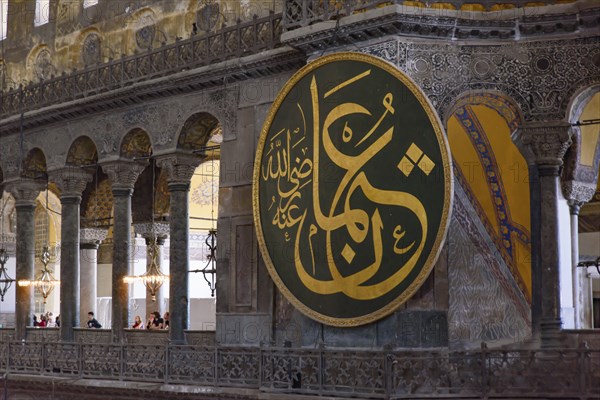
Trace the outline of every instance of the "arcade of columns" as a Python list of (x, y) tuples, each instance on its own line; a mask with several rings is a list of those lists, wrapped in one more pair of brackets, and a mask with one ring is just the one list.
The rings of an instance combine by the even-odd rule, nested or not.
[[(81, 326), (82, 310), (95, 310), (96, 286), (94, 273), (98, 243), (106, 237), (106, 231), (90, 228), (80, 229), (80, 210), (82, 194), (93, 176), (80, 166), (69, 166), (48, 172), (49, 180), (59, 186), (62, 209), (61, 218), (62, 229), (61, 234), (60, 337), (61, 341), (74, 341), (74, 328)], [(181, 153), (156, 157), (156, 163), (167, 172), (170, 198), (170, 293), (172, 299), (170, 309), (170, 341), (180, 344), (184, 339), (184, 331), (188, 326), (189, 311), (188, 294), (188, 227), (189, 223), (188, 196), (191, 178), (201, 159), (196, 155)], [(114, 342), (122, 342), (124, 329), (128, 327), (129, 316), (128, 285), (122, 280), (129, 272), (132, 254), (130, 250), (132, 221), (131, 202), (134, 186), (147, 163), (120, 160), (100, 165), (110, 179), (114, 201), (112, 300), (112, 332)], [(38, 194), (47, 186), (30, 178), (22, 178), (6, 183), (6, 190), (12, 194), (16, 201), (17, 221), (16, 244), (16, 280), (34, 279), (34, 213)], [(32, 288), (17, 286), (15, 338), (20, 340), (25, 338), (32, 313)], [(150, 237), (147, 231), (144, 236)]]

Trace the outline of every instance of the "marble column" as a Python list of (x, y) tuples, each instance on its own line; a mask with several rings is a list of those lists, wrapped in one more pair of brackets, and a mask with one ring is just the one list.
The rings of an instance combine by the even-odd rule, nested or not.
[(170, 288), (169, 301), (170, 323), (169, 333), (171, 342), (180, 344), (185, 342), (184, 332), (189, 326), (189, 216), (189, 210), (188, 197), (191, 179), (196, 168), (200, 163), (201, 159), (197, 156), (186, 153), (178, 153), (173, 155), (163, 156), (157, 160), (159, 166), (167, 171), (168, 187), (170, 195)]
[(145, 164), (123, 161), (116, 161), (111, 163), (103, 164), (102, 169), (108, 176), (112, 184), (113, 204), (113, 254), (112, 277), (112, 338), (114, 343), (122, 343), (124, 339), (124, 329), (128, 328), (129, 316), (129, 284), (124, 281), (124, 277), (128, 275), (132, 256), (131, 245), (131, 225), (132, 221), (131, 202), (135, 182), (145, 167)]
[[(35, 252), (35, 219), (34, 221), (37, 195), (46, 187), (45, 183), (37, 182), (31, 179), (21, 179), (21, 180), (9, 183), (6, 188), (13, 196), (16, 202), (15, 206), (17, 214), (16, 251), (16, 281), (23, 280), (34, 280)], [(33, 288), (29, 286), (23, 287), (16, 285), (15, 324), (15, 340), (19, 340), (26, 339), (26, 327), (32, 325), (33, 309)]]
[(539, 172), (541, 226), (540, 243), (540, 271), (531, 271), (540, 274), (540, 287), (533, 287), (533, 291), (541, 291), (540, 323), (541, 343), (542, 347), (554, 347), (560, 345), (561, 315), (559, 270), (560, 266), (559, 213), (559, 176), (565, 153), (571, 143), (571, 134), (570, 125), (561, 121), (548, 121), (528, 124), (521, 128), (519, 134), (521, 142), (530, 152)]
[(579, 258), (578, 229), (578, 219), (581, 206), (591, 200), (595, 194), (596, 186), (594, 182), (587, 183), (578, 181), (571, 180), (562, 183), (562, 187), (563, 193), (568, 202), (571, 216), (572, 277), (573, 293), (573, 303), (575, 310), (575, 329), (588, 329), (592, 328), (592, 303), (591, 282), (588, 276), (587, 269), (583, 268), (578, 268)]
[(81, 327), (87, 320), (87, 313), (91, 311), (97, 313), (97, 253), (99, 245), (107, 237), (107, 230), (96, 228), (82, 228), (80, 232), (80, 318), (84, 318), (80, 322)]
[[(151, 249), (149, 246), (152, 240), (156, 240), (158, 252), (156, 259), (157, 265), (161, 272), (165, 273), (162, 263), (163, 247), (164, 244), (169, 232), (169, 225), (165, 223), (143, 223), (134, 225), (136, 233), (141, 235), (146, 240), (146, 271), (148, 271), (150, 267), (152, 258)], [(150, 290), (146, 289), (146, 299), (145, 303), (146, 307), (146, 315), (141, 317), (144, 319), (153, 311), (159, 311), (163, 315), (165, 311), (163, 306), (164, 302), (165, 285), (162, 285), (155, 294), (156, 300), (152, 302), (152, 297)]]
[(50, 179), (55, 182), (61, 191), (60, 195), (61, 207), (61, 248), (60, 271), (61, 280), (60, 291), (60, 341), (69, 342), (75, 341), (73, 328), (79, 327), (81, 322), (79, 313), (80, 271), (80, 241), (80, 214), (81, 196), (87, 185), (92, 179), (92, 175), (78, 166), (71, 166), (50, 172)]

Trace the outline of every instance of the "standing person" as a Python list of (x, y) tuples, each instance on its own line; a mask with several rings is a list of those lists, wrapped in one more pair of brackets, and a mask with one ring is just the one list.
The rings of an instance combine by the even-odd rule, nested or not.
[(40, 321), (38, 325), (39, 327), (44, 328), (47, 326), (46, 316), (42, 314), (40, 317)]
[(60, 327), (60, 314), (56, 316), (55, 323), (56, 327)]
[(89, 313), (88, 311), (88, 316), (87, 327), (90, 328), (94, 328), (98, 329), (103, 327), (102, 326), (94, 317), (94, 314), (91, 310)]
[(39, 325), (39, 323), (36, 315), (34, 313), (33, 318), (33, 325), (34, 327), (38, 327)]

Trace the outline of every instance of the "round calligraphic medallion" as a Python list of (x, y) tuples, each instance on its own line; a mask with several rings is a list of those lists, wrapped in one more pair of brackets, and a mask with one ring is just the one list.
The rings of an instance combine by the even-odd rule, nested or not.
[(356, 326), (374, 321), (392, 312), (415, 293), (428, 276), (439, 254), (447, 228), (452, 197), (451, 161), (443, 129), (435, 111), (419, 88), (394, 66), (376, 57), (357, 53), (338, 53), (317, 59), (297, 72), (281, 91), (273, 105), (262, 130), (255, 160), (253, 195), (254, 216), (260, 249), (270, 274), (280, 290), (298, 309), (313, 319), (333, 326)]

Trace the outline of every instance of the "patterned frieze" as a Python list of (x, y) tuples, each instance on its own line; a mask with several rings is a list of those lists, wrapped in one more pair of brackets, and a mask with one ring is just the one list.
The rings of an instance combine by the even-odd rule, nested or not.
[(471, 43), (461, 46), (435, 42), (410, 42), (403, 38), (361, 46), (360, 51), (378, 56), (395, 64), (412, 78), (425, 92), (442, 117), (447, 115), (455, 101), (463, 94), (474, 91), (499, 91), (510, 97), (518, 104), (525, 119), (529, 121), (553, 119), (560, 120), (568, 114), (568, 108), (573, 95), (581, 89), (600, 82), (600, 49), (596, 38), (540, 41), (536, 42), (513, 42), (501, 45)]

